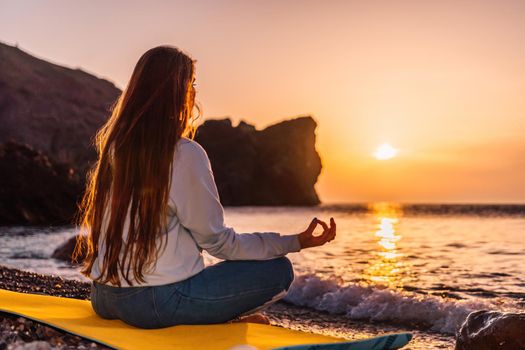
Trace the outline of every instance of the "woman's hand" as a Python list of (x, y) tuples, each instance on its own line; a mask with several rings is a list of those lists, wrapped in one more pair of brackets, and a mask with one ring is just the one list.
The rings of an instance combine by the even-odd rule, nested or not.
[[(336, 225), (334, 220), (331, 216), (330, 221), (330, 228), (326, 223), (321, 220), (314, 218), (306, 230), (298, 235), (301, 249), (319, 246), (321, 246), (330, 241), (334, 239), (336, 235)], [(315, 236), (312, 234), (317, 226), (318, 223), (323, 227), (323, 232), (321, 235)]]

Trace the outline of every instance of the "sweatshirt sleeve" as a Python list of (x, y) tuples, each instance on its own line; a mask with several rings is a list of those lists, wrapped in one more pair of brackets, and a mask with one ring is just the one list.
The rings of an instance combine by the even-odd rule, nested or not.
[(198, 245), (212, 255), (218, 258), (230, 260), (263, 260), (283, 256), (291, 252), (296, 252), (300, 250), (298, 235), (281, 235), (275, 232), (238, 233), (231, 227), (224, 226), (224, 210), (221, 204), (209, 159), (203, 146), (192, 140), (181, 145), (174, 157), (179, 157), (174, 166), (170, 196), (175, 205), (176, 214), (180, 222), (191, 234)]

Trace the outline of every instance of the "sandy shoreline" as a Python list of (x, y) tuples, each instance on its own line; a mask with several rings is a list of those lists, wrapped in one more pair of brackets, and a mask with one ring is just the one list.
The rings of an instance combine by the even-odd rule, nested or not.
[[(342, 337), (348, 339), (357, 339), (380, 334), (407, 331), (412, 332), (415, 336), (415, 340), (405, 349), (451, 349), (454, 345), (454, 337), (437, 334), (433, 334), (404, 327), (398, 327), (390, 325), (362, 323), (349, 320), (343, 316), (334, 315), (292, 305), (282, 302), (278, 302), (264, 311), (274, 325), (305, 331)], [(44, 341), (50, 345), (46, 348), (73, 349), (107, 349), (105, 347), (75, 336), (70, 335), (19, 317), (15, 317), (0, 313), (0, 348), (14, 349), (21, 344), (33, 341)], [(0, 288), (17, 292), (34, 293), (81, 299), (89, 299), (90, 287), (89, 283), (65, 279), (59, 276), (38, 274), (7, 267), (0, 265)]]

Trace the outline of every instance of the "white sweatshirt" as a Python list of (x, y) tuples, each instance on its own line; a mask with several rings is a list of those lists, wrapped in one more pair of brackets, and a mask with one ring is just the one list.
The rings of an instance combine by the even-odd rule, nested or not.
[[(175, 149), (171, 188), (170, 189), (170, 210), (173, 214), (170, 218), (168, 227), (166, 248), (160, 252), (156, 265), (152, 270), (144, 273), (146, 283), (140, 285), (160, 285), (184, 280), (204, 270), (204, 261), (201, 253), (204, 249), (210, 254), (218, 258), (230, 260), (264, 260), (278, 257), (301, 250), (297, 234), (284, 236), (274, 232), (236, 233), (234, 229), (224, 225), (224, 210), (221, 204), (208, 155), (202, 146), (189, 138), (183, 137), (178, 142)], [(105, 252), (104, 237), (104, 220), (99, 245), (99, 253), (94, 263), (90, 278), (99, 277)], [(125, 242), (129, 226), (129, 211), (124, 225), (123, 238)], [(140, 284), (133, 278), (132, 268), (129, 275), (136, 287)], [(121, 286), (130, 286), (120, 274)]]

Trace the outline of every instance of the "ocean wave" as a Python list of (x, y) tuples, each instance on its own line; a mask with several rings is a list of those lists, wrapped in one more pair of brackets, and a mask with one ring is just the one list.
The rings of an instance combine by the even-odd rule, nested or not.
[(300, 306), (304, 306), (334, 314), (345, 314), (350, 320), (364, 320), (372, 322), (385, 322), (403, 325), (422, 327), (434, 331), (446, 334), (455, 334), (468, 315), (473, 311), (492, 308), (490, 304), (468, 300), (452, 300), (431, 296), (422, 296), (414, 293), (402, 292), (365, 285), (355, 284), (344, 284), (337, 278), (324, 279), (314, 274), (304, 274), (296, 277), (284, 301)]

